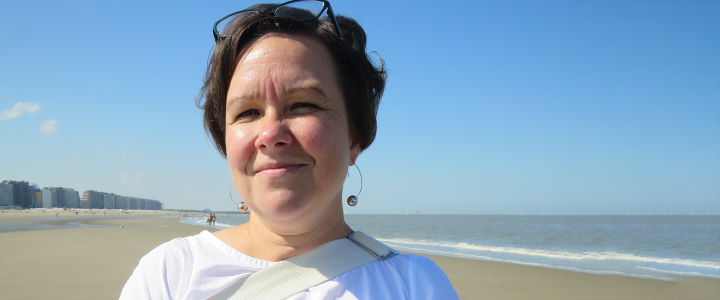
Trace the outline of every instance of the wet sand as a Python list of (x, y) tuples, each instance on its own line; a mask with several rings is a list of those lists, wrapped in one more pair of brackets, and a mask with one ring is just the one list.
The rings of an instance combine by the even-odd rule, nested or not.
[[(124, 284), (142, 256), (158, 245), (173, 238), (193, 235), (209, 228), (178, 223), (177, 212), (167, 215), (149, 211), (118, 215), (60, 213), (60, 217), (55, 217), (55, 212), (48, 211), (44, 213), (0, 213), (0, 299), (117, 299)], [(694, 277), (677, 277), (676, 282), (634, 278), (612, 275), (598, 275), (494, 262), (426, 255), (436, 261), (447, 274), (462, 299), (720, 299), (720, 280)], [(37, 226), (52, 224), (64, 229), (12, 231), (2, 231), (2, 228)]]

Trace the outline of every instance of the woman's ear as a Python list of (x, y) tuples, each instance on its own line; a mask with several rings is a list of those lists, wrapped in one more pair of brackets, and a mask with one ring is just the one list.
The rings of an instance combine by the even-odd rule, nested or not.
[(350, 164), (348, 165), (352, 166), (354, 165), (358, 157), (362, 151), (359, 144), (357, 143), (356, 143), (352, 145), (350, 149)]

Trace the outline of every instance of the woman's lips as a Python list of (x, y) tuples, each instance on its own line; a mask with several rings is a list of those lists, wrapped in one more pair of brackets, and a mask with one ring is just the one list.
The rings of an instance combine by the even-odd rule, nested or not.
[(287, 175), (295, 172), (306, 165), (302, 164), (291, 164), (289, 165), (273, 165), (263, 166), (257, 169), (255, 173), (257, 175), (272, 177), (277, 177)]

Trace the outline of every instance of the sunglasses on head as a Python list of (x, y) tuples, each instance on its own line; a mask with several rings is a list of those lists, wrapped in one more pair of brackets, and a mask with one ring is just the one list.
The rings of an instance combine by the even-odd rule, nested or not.
[(333, 22), (338, 35), (342, 40), (342, 34), (339, 26), (337, 22), (329, 1), (319, 0), (293, 0), (260, 10), (248, 9), (235, 12), (228, 15), (215, 22), (213, 29), (213, 33), (216, 43), (228, 37), (225, 33), (233, 26), (230, 25), (243, 21), (248, 18), (253, 16), (268, 13), (275, 17), (288, 19), (301, 22), (313, 21), (319, 18), (323, 12), (327, 12), (327, 15)]

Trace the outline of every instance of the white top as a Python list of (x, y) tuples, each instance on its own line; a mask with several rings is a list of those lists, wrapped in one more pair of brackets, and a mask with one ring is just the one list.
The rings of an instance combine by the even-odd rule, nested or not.
[[(184, 238), (177, 238), (159, 246), (143, 257), (121, 292), (120, 299), (206, 299), (221, 291), (236, 281), (275, 263), (261, 260), (246, 255), (232, 248), (206, 230), (197, 235)], [(289, 298), (293, 300), (309, 299), (459, 299), (449, 280), (442, 270), (431, 260), (422, 256), (401, 254), (384, 261), (374, 261), (340, 275)]]

